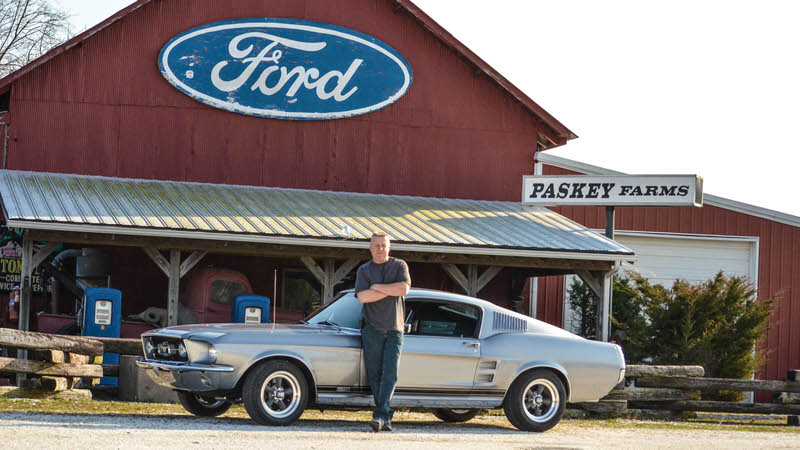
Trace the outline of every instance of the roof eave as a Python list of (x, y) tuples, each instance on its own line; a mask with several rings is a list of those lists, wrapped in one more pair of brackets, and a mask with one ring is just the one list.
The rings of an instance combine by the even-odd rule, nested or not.
[[(139, 228), (108, 225), (97, 225), (75, 224), (21, 220), (7, 220), (7, 227), (12, 228), (85, 233), (101, 233), (183, 239), (198, 239), (220, 241), (227, 241), (309, 246), (314, 247), (330, 247), (368, 250), (370, 242), (366, 240), (313, 238), (252, 234), (175, 230), (152, 228)], [(469, 255), (509, 256), (514, 257), (586, 261), (635, 262), (638, 257), (634, 254), (623, 252), (601, 252), (521, 249), (456, 245), (422, 244), (395, 242), (391, 245), (393, 250), (432, 253), (451, 253)]]

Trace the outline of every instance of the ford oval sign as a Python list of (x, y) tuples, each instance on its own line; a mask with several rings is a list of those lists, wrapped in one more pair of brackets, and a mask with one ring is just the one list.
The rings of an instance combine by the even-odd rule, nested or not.
[(177, 36), (165, 45), (159, 57), (159, 67), (166, 80), (182, 92), (199, 101), (218, 108), (247, 115), (283, 119), (315, 120), (343, 118), (372, 112), (393, 103), (406, 93), (412, 83), (412, 71), (405, 59), (391, 47), (372, 37), (341, 27), (294, 19), (241, 19), (211, 24), (192, 29)]

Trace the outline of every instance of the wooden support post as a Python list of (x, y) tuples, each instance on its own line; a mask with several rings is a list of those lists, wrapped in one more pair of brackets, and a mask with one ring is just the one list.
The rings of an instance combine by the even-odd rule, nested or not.
[(478, 266), (470, 264), (467, 268), (467, 275), (465, 276), (457, 266), (452, 264), (441, 264), (444, 270), (459, 286), (469, 296), (476, 297), (479, 292), (502, 270), (502, 266), (490, 266), (478, 277)]
[(169, 277), (170, 273), (170, 264), (158, 249), (150, 247), (143, 247), (144, 251), (164, 274)]
[(38, 250), (33, 257), (32, 267), (34, 271), (56, 248), (57, 248), (62, 244), (59, 242), (49, 242)]
[(577, 274), (599, 299), (597, 307), (596, 340), (603, 342), (608, 342), (610, 335), (610, 324), (612, 288), (613, 275), (609, 272), (597, 272), (585, 270), (577, 270)]
[(482, 290), (503, 268), (500, 266), (489, 266), (480, 276), (477, 281), (476, 294)]
[(598, 305), (598, 312), (597, 316), (598, 320), (597, 329), (597, 340), (601, 342), (608, 342), (610, 338), (610, 319), (612, 312), (612, 308), (613, 276), (611, 272), (602, 273), (602, 293), (601, 300)]
[(194, 267), (208, 252), (206, 251), (195, 251), (181, 263), (181, 252), (177, 249), (170, 249), (170, 257), (169, 262), (158, 249), (151, 247), (142, 247), (145, 252), (162, 272), (169, 278), (167, 313), (167, 326), (173, 326), (178, 325), (179, 307), (179, 293), (180, 279)]
[(467, 276), (468, 286), (467, 295), (473, 297), (477, 296), (477, 290), (478, 270), (477, 266), (473, 264), (469, 264), (467, 268)]
[(322, 301), (323, 305), (329, 303), (332, 299), (334, 295), (334, 288), (335, 260), (331, 258), (327, 258), (323, 260), (324, 279), (323, 282), (323, 290)]
[(326, 304), (333, 299), (335, 285), (342, 281), (361, 261), (358, 259), (350, 259), (346, 261), (336, 270), (335, 258), (326, 258), (323, 262), (323, 267), (320, 267), (312, 257), (305, 256), (300, 258), (303, 263), (320, 283), (323, 287), (322, 294), (322, 303)]
[(182, 278), (209, 252), (206, 251), (195, 251), (181, 263), (180, 268), (180, 277)]
[(611, 206), (606, 206), (606, 221), (605, 236), (612, 240), (614, 239), (615, 225), (615, 207)]
[[(30, 323), (30, 312), (32, 297), (32, 290), (31, 281), (33, 269), (33, 241), (28, 235), (27, 230), (23, 235), (23, 246), (22, 263), (20, 279), (20, 308), (18, 320), (18, 329), (21, 331), (28, 331)], [(22, 349), (17, 350), (17, 358), (24, 361), (28, 359), (28, 350)], [(26, 377), (24, 373), (18, 373), (16, 377), (18, 386), (21, 386)]]
[(172, 249), (170, 251), (169, 276), (168, 301), (167, 310), (168, 315), (167, 320), (167, 326), (173, 326), (178, 325), (178, 313), (180, 274), (180, 250)]
[(457, 266), (453, 264), (442, 264), (443, 269), (459, 286), (464, 292), (468, 292), (469, 288), (469, 284), (467, 279)]

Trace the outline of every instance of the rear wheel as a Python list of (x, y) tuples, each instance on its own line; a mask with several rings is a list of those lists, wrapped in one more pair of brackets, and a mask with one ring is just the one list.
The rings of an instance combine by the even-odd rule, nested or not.
[(263, 425), (281, 426), (291, 424), (297, 420), (306, 408), (308, 401), (308, 384), (301, 370), (292, 363), (281, 360), (274, 360), (263, 363), (248, 374), (243, 387), (242, 396), (245, 408), (252, 419)]
[(517, 428), (524, 431), (543, 432), (553, 427), (561, 420), (566, 404), (566, 391), (560, 378), (552, 371), (540, 369), (528, 372), (522, 375), (513, 383), (506, 396), (504, 403), (504, 411), (509, 421)]
[(436, 417), (445, 422), (452, 423), (461, 423), (466, 422), (474, 418), (479, 413), (479, 409), (454, 409), (438, 408), (431, 411)]
[(210, 417), (218, 416), (229, 410), (233, 403), (226, 400), (217, 399), (212, 397), (206, 397), (189, 392), (177, 391), (177, 395), (180, 403), (187, 411), (197, 416)]

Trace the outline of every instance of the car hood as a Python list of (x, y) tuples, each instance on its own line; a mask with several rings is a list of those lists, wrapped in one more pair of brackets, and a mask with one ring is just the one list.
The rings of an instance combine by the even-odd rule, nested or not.
[(274, 323), (262, 324), (224, 323), (226, 324), (204, 324), (184, 325), (169, 327), (144, 333), (143, 335), (165, 335), (172, 336), (184, 339), (191, 338), (198, 338), (213, 339), (232, 334), (295, 334), (318, 333), (323, 329), (330, 328), (329, 326), (325, 326), (313, 324), (278, 324)]

